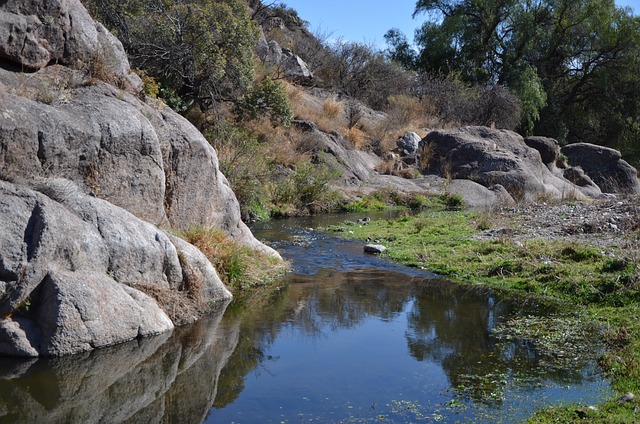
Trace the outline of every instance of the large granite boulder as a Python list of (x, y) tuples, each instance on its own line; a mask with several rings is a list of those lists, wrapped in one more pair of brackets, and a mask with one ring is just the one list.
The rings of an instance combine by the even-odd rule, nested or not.
[(314, 78), (314, 74), (303, 59), (293, 53), (290, 49), (282, 48), (276, 40), (267, 41), (262, 30), (260, 36), (258, 43), (254, 49), (260, 59), (267, 64), (277, 67), (282, 74), (287, 79), (301, 83), (308, 83)]
[(603, 192), (608, 193), (640, 194), (640, 185), (637, 170), (628, 163), (622, 159), (620, 152), (611, 148), (585, 143), (575, 143), (563, 147), (561, 151), (567, 158), (570, 165), (580, 167), (584, 172)]
[(98, 65), (118, 79), (128, 78), (129, 68), (127, 58), (121, 43), (100, 24), (93, 20), (82, 5), (79, 0), (7, 0), (0, 3), (0, 58), (7, 59), (23, 67), (34, 69), (40, 69), (52, 63), (57, 63), (79, 69), (87, 69)]
[[(145, 103), (136, 95), (94, 78), (72, 68), (59, 65), (49, 65), (35, 73), (25, 74), (0, 68), (0, 158), (3, 173), (44, 177), (60, 176), (73, 180), (85, 189), (151, 222), (181, 228), (197, 226), (216, 226), (246, 245), (274, 254), (273, 250), (258, 242), (241, 220), (238, 203), (226, 179), (219, 171), (216, 153), (203, 136), (185, 119), (158, 101)], [(129, 74), (129, 65), (119, 42), (99, 24), (93, 22), (80, 3), (75, 0), (47, 2), (33, 0), (29, 2), (10, 1), (0, 4), (0, 13), (13, 19), (23, 17), (46, 20), (51, 28), (37, 35), (41, 45), (46, 47), (51, 61), (73, 65), (73, 59), (84, 61), (103, 55), (108, 48), (114, 51), (109, 60), (111, 74), (117, 79)], [(22, 54), (4, 56), (20, 66), (28, 66), (25, 49)], [(6, 43), (16, 37), (7, 35)]]
[(74, 181), (93, 194), (125, 209), (145, 220), (178, 228), (198, 226), (216, 226), (246, 245), (275, 254), (272, 250), (257, 241), (241, 219), (238, 203), (226, 179), (220, 171), (215, 151), (203, 136), (185, 119), (160, 102), (147, 104), (134, 95), (102, 82), (86, 85), (80, 72), (54, 64), (34, 74), (23, 74), (0, 70), (0, 159), (5, 174), (42, 177), (61, 176)]
[(560, 147), (558, 142), (554, 139), (546, 137), (536, 136), (525, 137), (524, 141), (526, 145), (538, 151), (541, 157), (542, 162), (549, 167), (552, 166), (556, 166), (560, 158)]
[(451, 179), (468, 179), (488, 188), (498, 184), (505, 188), (512, 198), (517, 201), (535, 201), (542, 198), (585, 198), (579, 188), (560, 175), (555, 174), (545, 165), (538, 150), (529, 147), (521, 136), (514, 132), (506, 130), (495, 130), (485, 127), (466, 127), (451, 130), (433, 131), (422, 140), (419, 152), (421, 159), (421, 171), (426, 174), (435, 174)]
[[(195, 320), (202, 311), (192, 304), (227, 301), (231, 296), (204, 255), (192, 246), (169, 235), (155, 226), (106, 201), (83, 194), (71, 181), (60, 179), (43, 179), (17, 184), (0, 180), (0, 274), (0, 354), (19, 356), (60, 355), (80, 352), (170, 330), (175, 325)], [(160, 308), (158, 302), (171, 306), (171, 300), (175, 301), (173, 307), (181, 306), (181, 311)]]
[[(0, 396), (0, 422), (61, 424), (66, 423), (153, 423), (172, 422), (199, 423), (204, 421), (218, 395), (218, 383), (221, 371), (238, 345), (240, 330), (239, 324), (220, 323), (224, 307), (213, 313), (211, 317), (189, 326), (178, 328), (172, 333), (168, 333), (82, 354), (36, 360), (11, 361), (0, 368), (0, 381), (7, 396)], [(28, 386), (27, 381), (46, 381), (46, 390), (38, 390)]]

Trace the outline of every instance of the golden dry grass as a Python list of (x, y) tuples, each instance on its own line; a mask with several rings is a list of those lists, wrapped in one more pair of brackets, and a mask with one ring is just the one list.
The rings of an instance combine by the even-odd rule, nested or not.
[(343, 112), (343, 108), (340, 102), (334, 97), (329, 97), (324, 100), (322, 105), (322, 109), (325, 116), (330, 119), (336, 119), (340, 117)]
[(370, 142), (366, 133), (360, 129), (356, 127), (348, 128), (342, 130), (343, 136), (352, 143), (353, 143), (354, 147), (361, 150), (366, 148)]
[(182, 232), (180, 236), (198, 248), (209, 259), (216, 269), (223, 282), (232, 289), (242, 289), (255, 286), (263, 285), (270, 281), (273, 277), (282, 273), (287, 269), (288, 264), (280, 259), (262, 252), (249, 248), (239, 243), (221, 231), (213, 228), (194, 228)]

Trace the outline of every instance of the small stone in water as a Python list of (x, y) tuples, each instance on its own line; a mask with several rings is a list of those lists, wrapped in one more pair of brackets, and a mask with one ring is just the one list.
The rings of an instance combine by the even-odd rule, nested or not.
[(367, 253), (378, 254), (382, 253), (386, 251), (386, 247), (376, 244), (368, 244), (364, 246), (364, 252)]

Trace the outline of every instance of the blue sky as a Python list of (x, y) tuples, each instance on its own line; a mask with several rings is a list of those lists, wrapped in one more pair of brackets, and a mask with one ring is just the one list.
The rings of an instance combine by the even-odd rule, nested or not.
[[(285, 0), (281, 1), (296, 10), (301, 18), (310, 22), (310, 31), (315, 32), (319, 31), (330, 36), (332, 40), (340, 37), (346, 40), (351, 41), (370, 43), (381, 47), (385, 47), (384, 34), (391, 28), (399, 28), (412, 42), (414, 30), (425, 20), (425, 15), (418, 15), (415, 20), (411, 18), (417, 0)], [(640, 0), (616, 0), (616, 4), (623, 6), (630, 6), (635, 9), (635, 14), (640, 14)]]

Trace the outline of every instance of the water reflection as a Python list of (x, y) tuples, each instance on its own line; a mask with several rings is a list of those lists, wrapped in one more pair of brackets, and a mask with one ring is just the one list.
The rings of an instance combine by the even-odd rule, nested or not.
[[(495, 422), (498, 415), (510, 422), (514, 414), (523, 417), (541, 405), (540, 401), (582, 400), (594, 402), (608, 391), (595, 367), (593, 358), (575, 361), (574, 366), (560, 370), (539, 365), (536, 350), (529, 344), (517, 340), (499, 344), (492, 332), (495, 326), (515, 314), (528, 314), (541, 312), (536, 305), (519, 301), (503, 301), (490, 291), (471, 290), (439, 280), (432, 280), (372, 269), (338, 270), (326, 269), (313, 276), (295, 275), (291, 284), (272, 297), (259, 315), (246, 308), (224, 318), (240, 324), (240, 343), (219, 377), (233, 388), (233, 394), (216, 400), (209, 422), (274, 422), (306, 419), (318, 422), (345, 420), (379, 420), (381, 414), (402, 422), (420, 418), (393, 416), (393, 409), (387, 406), (400, 399), (419, 399), (422, 405), (432, 405), (433, 418), (458, 420), (463, 416), (481, 421), (479, 413), (490, 414), (489, 422)], [(466, 403), (465, 415), (458, 410), (442, 408), (453, 400)], [(393, 331), (402, 335), (394, 339)], [(364, 370), (361, 374), (350, 369)]]
[(0, 359), (0, 423), (198, 423), (204, 420), (217, 394), (219, 373), (238, 343), (239, 326), (219, 326), (224, 307), (209, 318), (191, 326), (178, 329), (174, 332), (70, 357), (30, 360)]
[[(450, 293), (443, 296), (442, 290), (435, 290), (431, 287), (421, 289), (408, 316), (407, 342), (412, 356), (420, 361), (429, 360), (441, 363), (453, 389), (457, 394), (477, 402), (500, 405), (503, 401), (509, 381), (519, 381), (522, 389), (532, 389), (543, 385), (546, 380), (562, 386), (579, 386), (587, 379), (600, 378), (594, 364), (596, 359), (595, 355), (586, 355), (576, 358), (569, 366), (557, 367), (544, 365), (540, 362), (541, 354), (530, 341), (512, 340), (507, 343), (498, 341), (492, 332), (498, 323), (515, 314), (539, 313), (544, 311), (532, 311), (530, 306), (517, 305), (515, 300), (500, 302), (492, 291), (480, 292), (470, 292), (455, 286), (449, 288)], [(592, 353), (598, 348), (591, 348)]]

